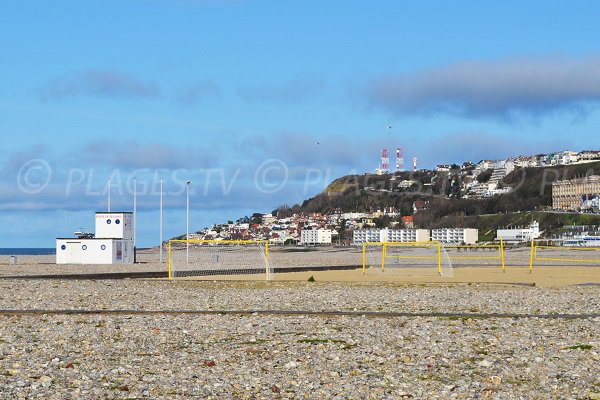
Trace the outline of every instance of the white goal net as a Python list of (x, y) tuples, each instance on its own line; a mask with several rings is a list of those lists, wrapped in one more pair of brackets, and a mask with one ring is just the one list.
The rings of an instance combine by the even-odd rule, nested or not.
[(270, 280), (272, 276), (272, 270), (269, 260), (268, 242), (256, 240), (247, 241), (183, 240), (170, 240), (168, 248), (168, 257), (169, 279), (187, 277), (213, 277), (220, 276), (224, 278), (235, 276), (241, 276), (245, 279), (265, 279)]
[(436, 241), (430, 241), (428, 242), (369, 242), (363, 244), (363, 274), (385, 273), (392, 274), (397, 273), (415, 275), (426, 275), (453, 276), (452, 263), (443, 245)]

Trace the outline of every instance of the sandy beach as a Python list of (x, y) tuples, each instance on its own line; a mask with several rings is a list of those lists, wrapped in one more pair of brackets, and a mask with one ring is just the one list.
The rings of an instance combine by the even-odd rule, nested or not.
[[(271, 247), (269, 254), (272, 272), (270, 279), (276, 281), (305, 281), (312, 276), (315, 280), (330, 282), (384, 282), (404, 284), (411, 283), (423, 284), (464, 283), (480, 283), (531, 284), (544, 287), (600, 284), (600, 263), (585, 263), (550, 261), (536, 261), (532, 270), (529, 270), (530, 249), (526, 247), (507, 250), (505, 254), (506, 267), (503, 271), (499, 259), (489, 258), (490, 252), (483, 252), (473, 255), (473, 259), (453, 259), (457, 254), (461, 256), (465, 253), (450, 253), (442, 262), (442, 276), (438, 274), (437, 264), (433, 259), (423, 262), (417, 267), (410, 265), (395, 265), (391, 263), (382, 271), (379, 255), (368, 259), (364, 273), (362, 267), (362, 254), (359, 248), (291, 248)], [(168, 273), (167, 252), (163, 256), (163, 264), (159, 262), (159, 249), (146, 249), (138, 252), (137, 263), (133, 265), (57, 265), (53, 255), (37, 256), (18, 256), (16, 265), (9, 265), (9, 256), (0, 257), (0, 277), (19, 277), (45, 275), (100, 274), (119, 274), (155, 272)], [(266, 280), (266, 274), (262, 272), (258, 274), (212, 274), (188, 277), (185, 279), (216, 280), (242, 280), (259, 281)], [(567, 251), (553, 252), (552, 257), (569, 259), (574, 256)], [(183, 251), (173, 259), (182, 261)], [(589, 258), (591, 254), (576, 255), (583, 259)], [(595, 251), (591, 255), (595, 256), (599, 251)], [(192, 264), (194, 258), (192, 249)]]

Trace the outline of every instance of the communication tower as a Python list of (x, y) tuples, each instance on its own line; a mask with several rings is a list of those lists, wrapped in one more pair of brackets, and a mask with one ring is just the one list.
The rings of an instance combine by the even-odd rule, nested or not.
[(396, 151), (396, 172), (403, 172), (405, 169), (404, 162), (403, 149), (401, 148), (397, 148)]

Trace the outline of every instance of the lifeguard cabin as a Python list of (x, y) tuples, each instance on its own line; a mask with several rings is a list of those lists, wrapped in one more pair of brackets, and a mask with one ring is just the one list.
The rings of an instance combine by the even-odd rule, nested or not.
[(133, 229), (133, 212), (97, 212), (95, 216), (95, 235), (81, 233), (75, 238), (56, 238), (56, 264), (134, 264)]

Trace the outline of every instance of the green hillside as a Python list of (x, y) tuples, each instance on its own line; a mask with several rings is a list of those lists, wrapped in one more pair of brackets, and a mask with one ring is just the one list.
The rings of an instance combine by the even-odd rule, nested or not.
[[(439, 174), (432, 171), (420, 171), (414, 174), (406, 172), (400, 174), (392, 180), (393, 175), (350, 175), (335, 180), (320, 194), (293, 207), (293, 212), (317, 212), (324, 213), (337, 209), (347, 212), (352, 211), (366, 212), (391, 207), (399, 209), (402, 215), (413, 215), (413, 203), (418, 200), (425, 202), (427, 208), (414, 214), (415, 223), (419, 226), (431, 228), (449, 226), (477, 227), (482, 231), (504, 226), (526, 225), (523, 215), (539, 220), (543, 229), (554, 229), (565, 224), (600, 224), (600, 217), (596, 215), (576, 215), (540, 212), (550, 208), (552, 203), (552, 181), (600, 173), (600, 162), (586, 164), (540, 168), (518, 168), (503, 179), (500, 185), (513, 187), (512, 193), (482, 199), (464, 198), (460, 190), (455, 190), (456, 184), (452, 184), (451, 178), (458, 182), (469, 178), (469, 173), (455, 170), (449, 179), (447, 174)], [(416, 184), (409, 188), (399, 189), (397, 183), (409, 179), (416, 180)]]

